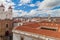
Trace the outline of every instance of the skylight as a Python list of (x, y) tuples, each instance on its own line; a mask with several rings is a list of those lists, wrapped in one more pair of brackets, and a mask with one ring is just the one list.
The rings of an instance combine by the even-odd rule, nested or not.
[(57, 31), (57, 28), (49, 27), (42, 27), (39, 29), (49, 30), (53, 31)]

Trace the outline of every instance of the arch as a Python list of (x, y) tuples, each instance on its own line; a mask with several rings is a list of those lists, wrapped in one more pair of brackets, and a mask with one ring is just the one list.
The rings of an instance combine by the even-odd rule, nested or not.
[(5, 36), (9, 36), (9, 31), (6, 31), (5, 34)]

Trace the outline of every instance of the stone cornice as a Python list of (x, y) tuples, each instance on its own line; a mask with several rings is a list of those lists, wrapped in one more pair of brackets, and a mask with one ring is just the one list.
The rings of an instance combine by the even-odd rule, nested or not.
[(14, 33), (16, 33), (29, 36), (37, 38), (48, 39), (55, 39), (53, 40), (58, 39), (60, 38), (56, 38), (44, 35), (37, 34), (28, 32), (16, 30), (11, 31)]

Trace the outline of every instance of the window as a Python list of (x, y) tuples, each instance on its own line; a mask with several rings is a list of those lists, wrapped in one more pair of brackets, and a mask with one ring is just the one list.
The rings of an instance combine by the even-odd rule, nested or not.
[(21, 40), (24, 40), (24, 37), (21, 36)]
[(56, 31), (58, 29), (53, 28), (43, 27), (40, 28), (46, 30)]
[(8, 24), (6, 24), (6, 28), (8, 28)]
[(9, 36), (9, 31), (6, 31), (5, 34), (5, 36)]
[(4, 9), (3, 10), (4, 12)]

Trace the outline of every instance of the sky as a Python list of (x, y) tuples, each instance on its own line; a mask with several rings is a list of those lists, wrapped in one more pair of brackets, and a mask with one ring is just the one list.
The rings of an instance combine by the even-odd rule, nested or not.
[(36, 16), (41, 17), (47, 17), (50, 13), (51, 17), (60, 17), (60, 0), (0, 0), (0, 4), (2, 4), (2, 2), (5, 7), (5, 11), (7, 11), (9, 6), (12, 6), (13, 10), (13, 17), (22, 17), (20, 16), (29, 17), (38, 17)]

